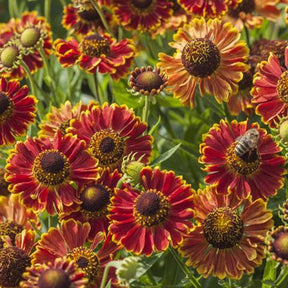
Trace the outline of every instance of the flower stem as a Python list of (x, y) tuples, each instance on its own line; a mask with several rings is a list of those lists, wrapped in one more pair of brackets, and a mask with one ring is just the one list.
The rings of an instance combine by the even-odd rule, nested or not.
[(51, 0), (45, 0), (44, 13), (46, 19), (48, 23), (50, 23), (51, 7)]
[(100, 105), (102, 104), (102, 100), (99, 93), (99, 85), (98, 80), (97, 73), (96, 71), (93, 75), (95, 87), (95, 96), (97, 103), (98, 101)]
[(201, 288), (201, 286), (199, 282), (193, 274), (191, 274), (188, 268), (183, 262), (183, 261), (179, 259), (179, 256), (174, 249), (169, 246), (169, 250), (170, 252), (173, 256), (175, 260), (181, 269), (182, 271), (186, 276), (189, 280), (192, 286), (191, 287), (197, 288)]
[(36, 96), (36, 92), (34, 80), (30, 71), (28, 67), (24, 61), (21, 61), (21, 66), (24, 70), (28, 79), (31, 90), (33, 95)]
[(144, 105), (142, 113), (142, 121), (148, 123), (148, 117), (149, 111), (150, 101), (149, 96), (143, 96), (144, 98)]
[(11, 18), (17, 18), (17, 17), (19, 14), (18, 6), (17, 4), (17, 0), (9, 0), (8, 4), (9, 14)]
[(108, 263), (105, 267), (101, 282), (100, 288), (105, 288), (105, 283), (106, 283), (109, 271), (109, 269), (113, 266), (114, 266), (113, 260), (112, 262)]
[(90, 2), (93, 7), (99, 15), (100, 18), (104, 26), (106, 31), (111, 35), (113, 36), (113, 35), (108, 25), (102, 10), (101, 9), (98, 3), (94, 0), (90, 0)]
[(248, 46), (250, 49), (250, 40), (249, 31), (246, 25), (244, 23), (244, 28), (245, 32), (246, 40)]
[(38, 107), (36, 114), (37, 116), (37, 121), (41, 122), (41, 117), (39, 116), (43, 113), (40, 113), (40, 111), (44, 113), (44, 108), (42, 103), (38, 98), (36, 95), (36, 91), (35, 86), (36, 88), (36, 83), (35, 83), (31, 73), (26, 63), (22, 60), (21, 62), (21, 66), (24, 70), (28, 79), (30, 88), (31, 88), (32, 95), (33, 95), (37, 98), (38, 102), (37, 101)]
[(43, 49), (43, 47), (40, 47), (38, 51), (39, 51), (40, 54), (44, 64), (44, 69), (45, 71), (47, 84), (50, 88), (53, 95), (54, 103), (55, 104), (57, 105), (58, 100), (57, 102), (56, 91), (56, 86), (54, 80), (54, 79), (51, 72), (49, 68), (49, 64), (46, 57), (45, 53)]

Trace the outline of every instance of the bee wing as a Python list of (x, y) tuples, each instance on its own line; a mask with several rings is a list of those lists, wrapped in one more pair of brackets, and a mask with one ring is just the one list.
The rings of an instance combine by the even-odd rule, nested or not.
[(242, 135), (241, 135), (237, 137), (236, 140), (237, 141), (238, 141), (244, 136)]
[(247, 139), (247, 143), (250, 149), (251, 148), (255, 148), (258, 142), (258, 139), (256, 137), (252, 137), (254, 138)]

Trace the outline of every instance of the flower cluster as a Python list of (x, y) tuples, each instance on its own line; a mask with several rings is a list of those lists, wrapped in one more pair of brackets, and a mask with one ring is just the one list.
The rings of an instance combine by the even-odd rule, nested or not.
[(288, 150), (288, 40), (287, 36), (288, 0), (81, 0), (55, 1), (52, 8), (52, 1), (5, 0), (6, 5), (0, 7), (0, 288), (68, 287), (83, 288), (157, 287), (258, 287), (260, 282), (278, 288), (288, 281), (287, 265), (288, 261), (288, 208), (286, 174)]

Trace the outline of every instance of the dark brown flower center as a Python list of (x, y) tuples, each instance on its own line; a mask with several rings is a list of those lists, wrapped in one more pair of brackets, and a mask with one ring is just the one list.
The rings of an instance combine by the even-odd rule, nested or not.
[(278, 95), (282, 101), (288, 104), (288, 71), (286, 71), (282, 73), (280, 78), (277, 83), (277, 91)]
[(4, 92), (0, 92), (0, 123), (3, 122), (4, 122), (12, 115), (13, 111), (14, 105), (12, 101)]
[(109, 204), (110, 200), (110, 194), (108, 190), (107, 190), (105, 186), (98, 184), (97, 184), (86, 187), (81, 194), (80, 198), (82, 202), (81, 207), (83, 209), (94, 214), (98, 211), (99, 216), (104, 213), (105, 215), (107, 210), (107, 205)]
[(234, 247), (241, 239), (243, 234), (244, 228), (243, 222), (240, 218), (235, 211), (228, 207), (222, 207), (216, 209), (208, 214), (204, 222), (203, 227), (204, 231), (204, 235), (206, 239), (213, 247), (221, 249), (230, 248)]
[(31, 265), (31, 260), (27, 253), (23, 250), (17, 247), (9, 247), (0, 249), (0, 283), (1, 287), (18, 287), (19, 283), (22, 279), (22, 275), (26, 268)]
[(5, 173), (5, 169), (1, 168), (0, 169), (0, 195), (6, 196), (10, 195), (10, 193), (8, 189), (9, 184), (4, 178)]
[(73, 249), (66, 254), (67, 258), (75, 261), (80, 268), (85, 272), (89, 279), (90, 283), (94, 281), (99, 275), (99, 262), (98, 258), (96, 254), (93, 250), (80, 246), (82, 247), (77, 247)]
[(255, 10), (256, 6), (255, 4), (255, 0), (244, 0), (234, 9), (230, 9), (228, 13), (231, 17), (237, 18), (239, 17), (239, 13), (243, 12), (247, 14), (247, 13), (251, 13)]
[(221, 57), (219, 49), (217, 47), (211, 40), (202, 38), (197, 38), (186, 44), (182, 52), (182, 62), (185, 68), (190, 74), (194, 76), (203, 78), (211, 75), (219, 66), (221, 61)]
[(70, 288), (71, 286), (71, 281), (69, 277), (66, 272), (61, 269), (58, 269), (54, 268), (45, 271), (40, 275), (38, 285), (39, 288), (52, 288), (50, 287), (57, 288)]
[(133, 5), (138, 8), (140, 9), (144, 9), (149, 7), (152, 4), (153, 0), (131, 0), (132, 5)]
[(254, 149), (253, 151), (249, 151), (242, 156), (240, 157), (235, 154), (235, 148), (237, 144), (237, 140), (227, 149), (226, 154), (226, 158), (227, 164), (230, 170), (232, 170), (233, 174), (239, 175), (250, 175), (254, 173), (259, 167), (261, 163), (260, 161), (260, 157), (258, 151), (258, 149)]
[(10, 45), (12, 46), (8, 46), (3, 49), (0, 56), (0, 59), (3, 65), (8, 68), (12, 68), (17, 59), (20, 54), (19, 49), (15, 46), (17, 45)]
[(117, 165), (122, 158), (124, 154), (125, 143), (123, 138), (117, 133), (110, 131), (103, 130), (95, 133), (91, 138), (91, 143), (90, 141), (89, 149), (94, 157), (99, 158), (99, 164), (103, 166)]
[(89, 262), (89, 261), (86, 257), (82, 257), (82, 256), (77, 259), (77, 264), (80, 268), (84, 268), (88, 266)]
[(142, 226), (146, 226), (150, 227), (154, 225), (157, 225), (163, 222), (167, 219), (169, 212), (170, 208), (170, 204), (167, 198), (160, 192), (153, 190), (149, 190), (140, 194), (137, 198), (134, 205), (134, 214), (136, 221), (142, 225)]
[(275, 238), (273, 244), (273, 251), (276, 255), (282, 259), (288, 260), (288, 231), (282, 230), (284, 231), (279, 232), (273, 236)]
[(95, 34), (85, 37), (85, 39), (81, 42), (80, 47), (81, 49), (83, 54), (91, 57), (95, 57), (99, 58), (102, 55), (106, 55), (107, 57), (110, 53), (110, 45), (106, 39), (102, 37), (97, 34)]
[(79, 17), (84, 20), (88, 22), (96, 22), (100, 24), (101, 22), (100, 18), (97, 12), (93, 9), (88, 9), (90, 10), (82, 10), (78, 12)]
[(22, 45), (26, 48), (33, 47), (39, 40), (41, 36), (40, 30), (36, 27), (30, 27), (32, 28), (27, 28), (21, 33), (20, 40)]
[(57, 152), (53, 152), (55, 151), (46, 153), (41, 157), (40, 161), (43, 171), (49, 173), (55, 173), (55, 174), (63, 170), (65, 161), (62, 155)]
[(107, 138), (103, 138), (99, 146), (101, 152), (104, 153), (109, 153), (113, 152), (114, 148), (115, 148), (115, 144), (114, 139), (110, 137), (105, 137)]
[(64, 182), (67, 177), (69, 176), (70, 172), (70, 164), (68, 159), (62, 152), (52, 149), (48, 149), (43, 151), (36, 157), (34, 161), (32, 170), (34, 175), (37, 179), (40, 182), (47, 185), (58, 185)]
[(248, 89), (250, 90), (252, 88), (253, 84), (253, 74), (250, 69), (249, 71), (248, 71), (244, 73), (243, 72), (243, 77), (241, 81), (240, 81), (238, 85), (239, 85), (239, 90), (244, 90)]
[(0, 248), (3, 248), (4, 244), (2, 240), (1, 241), (1, 236), (9, 236), (13, 245), (15, 245), (15, 238), (17, 234), (22, 232), (23, 228), (22, 225), (9, 221), (1, 223), (0, 224)]

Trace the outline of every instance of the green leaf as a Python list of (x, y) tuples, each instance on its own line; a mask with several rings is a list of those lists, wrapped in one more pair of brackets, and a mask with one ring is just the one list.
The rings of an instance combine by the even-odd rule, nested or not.
[(111, 278), (107, 284), (106, 284), (105, 288), (111, 288)]
[(276, 277), (276, 262), (272, 260), (267, 260), (266, 263), (264, 270), (263, 281), (262, 288), (271, 288), (271, 282), (273, 283), (275, 281)]
[(181, 143), (179, 143), (179, 144), (170, 149), (162, 154), (151, 162), (150, 165), (151, 166), (155, 166), (163, 162), (171, 157), (178, 149), (181, 145)]

